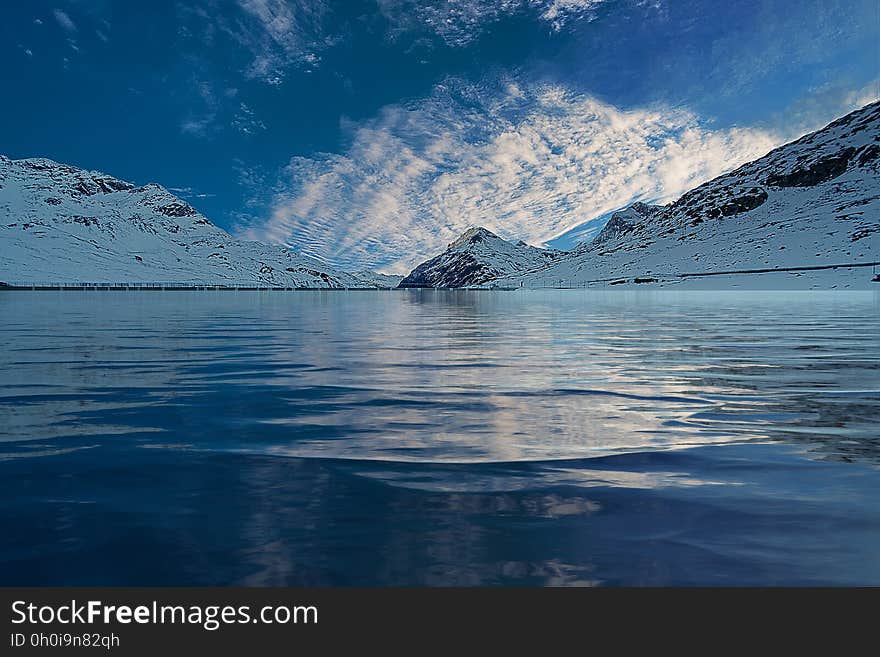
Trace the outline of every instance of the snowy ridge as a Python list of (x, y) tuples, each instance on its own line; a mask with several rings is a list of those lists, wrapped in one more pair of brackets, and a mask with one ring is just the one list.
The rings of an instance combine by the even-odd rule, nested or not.
[(156, 184), (139, 187), (99, 172), (87, 171), (42, 158), (15, 160), (0, 156), (0, 281), (120, 282), (171, 281), (213, 285), (242, 285), (323, 288), (374, 287), (374, 283), (331, 268), (283, 247), (237, 240), (210, 222), (187, 203)]
[(613, 213), (603, 228), (592, 241), (593, 244), (599, 244), (613, 240), (617, 240), (634, 231), (642, 229), (651, 219), (663, 210), (663, 206), (650, 205), (638, 202), (623, 210)]
[(516, 244), (506, 241), (484, 228), (476, 227), (467, 230), (441, 254), (421, 264), (399, 283), (400, 288), (449, 287), (463, 287), (480, 285), (497, 278), (544, 267), (560, 256), (562, 252), (550, 249), (540, 249), (520, 241)]
[[(627, 284), (664, 282), (686, 273), (820, 266), (880, 261), (880, 103), (872, 103), (835, 121), (824, 128), (778, 148), (763, 157), (693, 189), (668, 206), (635, 205), (614, 215), (598, 237), (555, 260), (542, 270), (499, 279), (499, 285), (534, 287), (545, 285), (578, 286), (619, 278)], [(800, 278), (801, 287), (851, 285), (871, 287), (871, 268), (859, 269), (843, 275), (789, 273), (786, 279)], [(788, 279), (782, 287), (799, 286)], [(770, 274), (778, 284), (782, 275)], [(729, 275), (723, 285), (732, 284)]]
[[(614, 214), (592, 241), (565, 252), (509, 242), (483, 228), (470, 228), (439, 255), (417, 266), (405, 279), (368, 272), (347, 274), (282, 246), (236, 240), (164, 188), (154, 183), (140, 187), (99, 172), (87, 171), (45, 159), (12, 160), (0, 155), (0, 281), (73, 283), (83, 281), (98, 283), (171, 281), (200, 285), (320, 288), (463, 287), (491, 284), (503, 287), (584, 286), (595, 284), (666, 284), (735, 286), (759, 276), (780, 287), (878, 287), (869, 269), (848, 266), (880, 261), (880, 104), (875, 102), (737, 169), (697, 187), (666, 207), (637, 203)], [(698, 275), (760, 270), (760, 274), (705, 277), (700, 282)], [(797, 272), (772, 272), (797, 267)]]
[(396, 288), (404, 276), (385, 274), (369, 270), (361, 270), (351, 274), (367, 285), (379, 288)]

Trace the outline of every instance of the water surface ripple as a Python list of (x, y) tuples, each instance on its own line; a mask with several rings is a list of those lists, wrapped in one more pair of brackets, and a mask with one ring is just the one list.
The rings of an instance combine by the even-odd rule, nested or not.
[(391, 292), (0, 292), (0, 469), (4, 483), (0, 519), (15, 530), (0, 540), (0, 584), (841, 584), (880, 583), (880, 337), (878, 293), (543, 291), (412, 291)]

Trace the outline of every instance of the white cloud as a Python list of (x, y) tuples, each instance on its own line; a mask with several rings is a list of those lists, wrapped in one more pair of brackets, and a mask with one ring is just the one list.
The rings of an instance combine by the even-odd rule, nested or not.
[(60, 9), (54, 9), (53, 13), (56, 20), (63, 29), (68, 32), (73, 33), (77, 31), (77, 27), (68, 15), (67, 13)]
[(868, 104), (880, 100), (880, 78), (872, 81), (860, 89), (849, 92), (845, 97), (843, 103), (847, 111), (851, 111), (857, 108), (863, 107)]
[(568, 20), (580, 17), (588, 13), (604, 0), (547, 0), (549, 1), (538, 2), (532, 1), (531, 4), (540, 6), (541, 12), (540, 17), (551, 24), (556, 31), (560, 30)]
[(203, 138), (207, 137), (210, 133), (215, 116), (213, 114), (195, 118), (187, 118), (180, 123), (180, 132), (194, 137)]
[(244, 14), (244, 20), (228, 30), (239, 42), (251, 51), (254, 59), (245, 73), (250, 77), (260, 79), (272, 85), (281, 84), (288, 68), (294, 66), (309, 68), (317, 65), (321, 59), (316, 52), (333, 43), (335, 39), (325, 33), (325, 18), (328, 12), (327, 4), (322, 0), (299, 0), (292, 2), (281, 0), (238, 0), (238, 4)]
[(788, 134), (795, 136), (812, 131), (839, 117), (880, 99), (880, 77), (860, 87), (854, 88), (844, 80), (837, 79), (828, 81), (820, 85), (809, 88), (805, 94), (776, 114), (769, 116), (765, 121), (767, 125), (785, 125)]
[(406, 33), (426, 31), (436, 34), (451, 46), (465, 46), (481, 35), (488, 26), (505, 17), (529, 12), (550, 25), (554, 31), (558, 31), (571, 20), (593, 16), (593, 10), (606, 0), (377, 0), (382, 13), (391, 25), (391, 36), (396, 37)]
[(285, 174), (287, 191), (277, 196), (269, 220), (246, 231), (250, 237), (288, 244), (338, 265), (351, 268), (380, 267), (401, 272), (438, 251), (470, 226), (481, 225), (509, 238), (541, 243), (591, 218), (638, 200), (671, 200), (697, 184), (767, 152), (782, 139), (765, 131), (742, 128), (710, 130), (688, 111), (659, 106), (625, 111), (561, 87), (507, 82), (493, 87), (492, 91), (451, 81), (413, 105), (389, 105), (373, 120), (349, 127), (352, 142), (345, 154), (293, 159)]
[(241, 102), (238, 110), (232, 121), (232, 126), (241, 133), (246, 135), (250, 135), (259, 131), (263, 131), (267, 129), (266, 124), (255, 116), (254, 112), (246, 103)]
[(198, 81), (193, 77), (192, 84), (194, 91), (200, 102), (193, 102), (186, 117), (180, 124), (180, 133), (199, 138), (208, 138), (218, 130), (218, 115), (222, 109), (221, 104), (210, 81)]
[(199, 39), (199, 49), (202, 53), (218, 48), (222, 40), (229, 40), (243, 52), (246, 59), (241, 69), (246, 78), (260, 80), (272, 86), (281, 85), (289, 72), (294, 69), (310, 71), (320, 64), (322, 51), (338, 42), (341, 37), (330, 28), (338, 24), (328, 18), (333, 6), (328, 0), (236, 0), (230, 3), (217, 0), (199, 4), (177, 3), (178, 34), (185, 39), (194, 38)]
[(217, 194), (200, 192), (191, 187), (167, 187), (168, 191), (188, 199), (198, 199), (213, 198)]

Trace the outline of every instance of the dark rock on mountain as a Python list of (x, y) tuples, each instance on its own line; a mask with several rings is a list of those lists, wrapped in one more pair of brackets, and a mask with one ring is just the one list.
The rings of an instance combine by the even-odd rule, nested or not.
[(806, 166), (796, 168), (789, 173), (777, 174), (771, 174), (766, 181), (768, 185), (782, 187), (801, 187), (814, 186), (818, 184), (837, 177), (844, 173), (850, 160), (856, 149), (852, 147), (847, 147), (838, 153), (818, 159)]
[(593, 240), (592, 244), (599, 244), (622, 237), (645, 223), (662, 210), (662, 206), (656, 206), (638, 202), (625, 209), (614, 213), (600, 232)]

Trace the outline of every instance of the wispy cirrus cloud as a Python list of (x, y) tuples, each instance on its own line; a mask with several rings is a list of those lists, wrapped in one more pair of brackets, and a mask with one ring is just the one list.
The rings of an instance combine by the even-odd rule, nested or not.
[(349, 127), (350, 145), (344, 153), (292, 159), (285, 172), (286, 190), (275, 197), (269, 220), (243, 231), (253, 238), (287, 244), (340, 266), (352, 268), (372, 267), (401, 272), (440, 250), (469, 226), (482, 225), (506, 237), (540, 244), (591, 218), (639, 200), (671, 200), (693, 186), (770, 150), (782, 138), (766, 131), (746, 128), (710, 130), (690, 111), (665, 107), (650, 107), (626, 111), (557, 85), (522, 84), (512, 80), (486, 87), (450, 80), (421, 101), (386, 107), (375, 119)]
[[(206, 47), (215, 47), (218, 35), (229, 37), (251, 55), (243, 72), (247, 78), (261, 80), (271, 85), (281, 85), (292, 70), (309, 70), (320, 66), (323, 52), (346, 38), (351, 27), (339, 19), (342, 6), (325, 0), (235, 0), (236, 12), (221, 12), (222, 4), (209, 0), (210, 5), (180, 5), (179, 10), (186, 18), (198, 20), (198, 28), (182, 23), (180, 32), (185, 35), (199, 34)], [(574, 19), (593, 16), (594, 9), (608, 0), (377, 0), (376, 8), (390, 37), (395, 39), (404, 35), (416, 39), (425, 34), (435, 35), (451, 46), (466, 46), (495, 22), (507, 16), (527, 14), (557, 31)], [(360, 18), (368, 23), (376, 18), (368, 12)]]
[[(68, 46), (75, 52), (79, 52), (80, 48), (76, 39), (78, 31), (78, 27), (65, 11), (57, 8), (53, 10), (53, 15), (61, 28), (67, 34), (66, 41)], [(63, 58), (64, 68), (67, 68), (68, 60)]]
[(210, 133), (213, 125), (214, 115), (203, 115), (198, 117), (190, 117), (186, 118), (180, 122), (180, 132), (186, 135), (199, 138), (206, 138)]
[(539, 6), (541, 19), (551, 24), (552, 28), (558, 31), (569, 21), (589, 15), (604, 0), (549, 0), (544, 2), (531, 2), (531, 4)]
[(188, 199), (203, 199), (215, 197), (217, 194), (202, 192), (192, 187), (169, 187), (168, 190), (173, 193)]
[(237, 111), (231, 122), (232, 127), (245, 135), (250, 135), (267, 129), (266, 123), (256, 117), (254, 111), (246, 103), (241, 102)]
[(424, 32), (436, 34), (449, 46), (465, 46), (477, 38), (494, 23), (508, 16), (531, 14), (549, 25), (555, 31), (560, 31), (568, 22), (582, 18), (593, 18), (594, 10), (606, 0), (377, 0), (380, 10), (390, 25), (392, 38)]
[(209, 136), (218, 128), (217, 119), (220, 108), (220, 102), (211, 82), (193, 80), (193, 87), (196, 92), (194, 98), (198, 98), (198, 101), (194, 101), (188, 114), (180, 123), (180, 129), (181, 133), (192, 137), (205, 138)]
[(329, 5), (323, 0), (238, 0), (238, 4), (243, 13), (242, 19), (233, 27), (229, 28), (231, 34), (252, 53), (252, 61), (245, 72), (248, 77), (261, 79), (273, 85), (281, 84), (290, 66), (309, 67), (317, 65), (320, 61), (320, 52), (336, 40), (329, 32), (326, 19), (329, 12)]
[(267, 126), (247, 103), (238, 100), (238, 90), (234, 88), (226, 88), (218, 91), (210, 80), (198, 80), (195, 76), (191, 84), (193, 95), (190, 110), (180, 122), (179, 126), (181, 133), (195, 138), (206, 139), (216, 136), (228, 126), (246, 137), (266, 130)]
[(232, 46), (242, 53), (244, 60), (238, 72), (250, 80), (259, 80), (273, 86), (281, 85), (292, 70), (312, 70), (320, 64), (322, 51), (341, 40), (336, 25), (331, 19), (332, 5), (328, 0), (236, 0), (230, 3), (219, 0), (207, 0), (197, 4), (182, 2), (177, 7), (179, 37), (198, 40), (200, 56)]
[(78, 30), (76, 25), (66, 12), (60, 9), (54, 9), (53, 14), (57, 22), (63, 29), (69, 33), (76, 33)]

